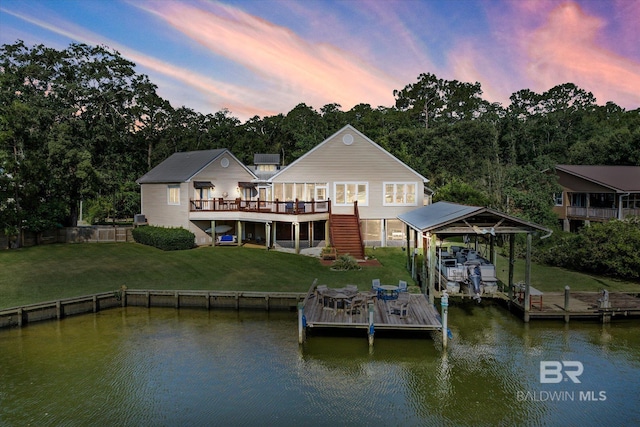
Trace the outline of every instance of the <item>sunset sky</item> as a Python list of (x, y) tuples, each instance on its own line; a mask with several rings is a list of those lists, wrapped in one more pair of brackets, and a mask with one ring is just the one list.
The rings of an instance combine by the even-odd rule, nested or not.
[(339, 103), (345, 111), (360, 103), (389, 107), (394, 105), (393, 90), (417, 81), (418, 74), (429, 72), (446, 79), (481, 83), (485, 99), (508, 106), (510, 94), (523, 88), (542, 93), (555, 85), (570, 82), (594, 94), (600, 105), (610, 100), (627, 109), (640, 108), (640, 0), (588, 0), (570, 1), (548, 0), (419, 0), (325, 1), (257, 0), (216, 2), (212, 1), (20, 0), (0, 0), (0, 44), (11, 44), (21, 39), (29, 46), (40, 44), (64, 50), (71, 42), (106, 45), (136, 63), (138, 73), (147, 74), (158, 87), (158, 93), (176, 108), (183, 105), (205, 114), (225, 109), (243, 121), (255, 115), (262, 117), (287, 112), (301, 102), (318, 109), (329, 103)]

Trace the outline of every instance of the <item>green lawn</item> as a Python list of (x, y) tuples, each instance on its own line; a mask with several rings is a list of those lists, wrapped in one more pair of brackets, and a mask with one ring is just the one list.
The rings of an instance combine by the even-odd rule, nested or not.
[(203, 247), (186, 251), (173, 251), (167, 252), (138, 244), (119, 243), (115, 244), (64, 244), (39, 246), (17, 250), (0, 251), (0, 309), (34, 303), (115, 290), (124, 285), (132, 289), (163, 289), (277, 291), (306, 292), (316, 277), (319, 283), (334, 286), (357, 284), (362, 290), (370, 287), (371, 279), (378, 278), (384, 283), (396, 283), (401, 279), (411, 282), (410, 273), (404, 268), (406, 261), (399, 249), (383, 248), (370, 252), (382, 263), (384, 267), (365, 267), (359, 271), (336, 272), (321, 264), (317, 258), (261, 249), (238, 247)]
[[(640, 283), (624, 281), (605, 277), (589, 275), (557, 267), (553, 267), (532, 263), (531, 274), (532, 285), (538, 289), (545, 292), (556, 291), (563, 291), (565, 286), (569, 286), (571, 290), (582, 291), (599, 291), (603, 289), (611, 291), (640, 292)], [(497, 275), (500, 280), (505, 283), (508, 281), (508, 258), (499, 256), (496, 263)], [(525, 260), (519, 259), (515, 261), (514, 276), (514, 282), (524, 281), (525, 273)]]
[[(133, 289), (162, 289), (279, 291), (306, 292), (315, 278), (319, 283), (334, 286), (356, 284), (361, 289), (369, 288), (372, 279), (379, 278), (384, 283), (396, 283), (400, 280), (411, 281), (409, 272), (405, 270), (406, 254), (397, 248), (368, 249), (367, 254), (381, 261), (382, 267), (365, 267), (359, 271), (335, 272), (324, 266), (315, 258), (287, 253), (240, 247), (204, 247), (187, 251), (166, 252), (142, 245), (126, 243), (105, 244), (64, 244), (0, 251), (0, 308), (10, 307), (116, 290), (123, 285)], [(533, 286), (544, 291), (560, 291), (568, 284), (572, 290), (596, 290), (603, 289), (640, 292), (640, 284), (595, 277), (552, 267), (534, 265), (532, 269)], [(507, 281), (507, 260), (499, 258), (497, 265), (499, 279)], [(524, 279), (524, 260), (516, 260), (515, 281)]]

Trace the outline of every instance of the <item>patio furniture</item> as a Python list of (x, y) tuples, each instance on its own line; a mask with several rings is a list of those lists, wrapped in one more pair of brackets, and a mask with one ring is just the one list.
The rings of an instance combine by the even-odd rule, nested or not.
[(355, 312), (360, 314), (360, 309), (366, 309), (366, 298), (358, 294), (350, 300), (345, 300), (346, 308), (348, 314), (352, 317)]
[(324, 302), (324, 293), (328, 290), (328, 286), (326, 285), (318, 285), (315, 291), (315, 295), (319, 304), (323, 304)]
[(381, 286), (380, 279), (372, 279), (372, 289), (378, 290), (377, 289)]
[(378, 299), (386, 301), (390, 300), (394, 300), (398, 298), (398, 293), (399, 287), (394, 285), (381, 285), (378, 289)]
[(407, 292), (407, 282), (400, 279), (398, 288), (399, 292)]
[(405, 318), (408, 314), (409, 307), (410, 301), (410, 294), (406, 293), (401, 293), (397, 299), (389, 301), (388, 303), (389, 315), (393, 314), (397, 311), (401, 318)]

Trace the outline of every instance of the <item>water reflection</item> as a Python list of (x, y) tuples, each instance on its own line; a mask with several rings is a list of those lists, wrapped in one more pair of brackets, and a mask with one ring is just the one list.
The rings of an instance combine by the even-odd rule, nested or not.
[[(303, 346), (297, 345), (297, 320), (294, 313), (280, 313), (128, 308), (31, 325), (23, 329), (0, 330), (0, 425), (222, 425), (409, 425), (633, 424), (640, 416), (636, 403), (640, 382), (640, 341), (635, 323), (625, 322), (608, 325), (553, 322), (537, 322), (525, 325), (498, 307), (450, 306), (449, 310), (453, 335), (446, 352), (442, 352), (437, 339), (376, 338), (374, 348), (369, 348), (366, 337), (311, 336)], [(579, 360), (585, 365), (581, 383), (540, 384), (540, 360)], [(575, 400), (553, 401), (539, 398), (549, 391), (563, 392)], [(605, 392), (606, 401), (582, 401), (580, 392)]]

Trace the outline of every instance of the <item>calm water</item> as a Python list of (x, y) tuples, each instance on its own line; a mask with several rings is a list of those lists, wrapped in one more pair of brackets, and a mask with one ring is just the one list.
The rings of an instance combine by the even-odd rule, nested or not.
[[(372, 425), (377, 426), (478, 425), (640, 425), (640, 337), (638, 323), (588, 324), (574, 322), (568, 328), (562, 322), (525, 324), (498, 307), (450, 307), (450, 323), (454, 337), (446, 354), (441, 353), (439, 342), (429, 339), (377, 338), (372, 352), (365, 337), (310, 337), (302, 348), (297, 344), (296, 313), (279, 313), (127, 308), (107, 311), (29, 326), (23, 329), (0, 330), (0, 426), (62, 426), (111, 425), (124, 426), (279, 425)], [(581, 361), (584, 369), (579, 382), (539, 383), (541, 361)]]

